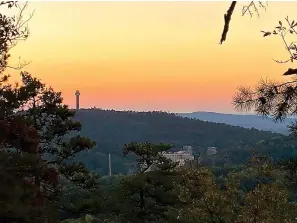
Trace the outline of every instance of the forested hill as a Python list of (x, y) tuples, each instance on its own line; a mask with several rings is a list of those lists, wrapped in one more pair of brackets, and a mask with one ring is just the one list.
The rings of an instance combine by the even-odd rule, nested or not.
[(108, 164), (108, 153), (112, 153), (112, 164), (114, 173), (126, 172), (132, 164), (122, 157), (122, 149), (124, 144), (134, 141), (139, 142), (168, 143), (174, 145), (177, 149), (185, 145), (192, 145), (195, 151), (204, 154), (207, 147), (213, 146), (218, 147), (219, 151), (234, 151), (238, 157), (238, 152), (247, 150), (253, 148), (261, 142), (263, 146), (267, 142), (271, 143), (271, 139), (283, 139), (284, 135), (252, 129), (247, 129), (240, 127), (236, 127), (225, 124), (220, 124), (185, 118), (172, 114), (157, 112), (143, 112), (121, 111), (93, 109), (81, 109), (76, 114), (76, 118), (84, 125), (81, 134), (89, 137), (97, 142), (97, 146), (93, 151), (83, 155), (82, 159), (88, 166), (92, 170), (107, 172)]

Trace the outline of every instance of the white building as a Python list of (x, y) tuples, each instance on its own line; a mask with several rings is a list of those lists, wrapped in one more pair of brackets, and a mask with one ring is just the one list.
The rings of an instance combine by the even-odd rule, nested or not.
[(207, 152), (207, 156), (216, 155), (217, 153), (217, 148), (215, 147), (208, 147)]
[(161, 154), (168, 159), (170, 159), (172, 162), (179, 163), (179, 166), (183, 166), (185, 163), (185, 161), (190, 160), (194, 160), (194, 156), (190, 152), (186, 151), (179, 151), (177, 152), (171, 152), (173, 153), (166, 152), (168, 153), (164, 152)]
[[(175, 163), (178, 163), (178, 166), (184, 166), (187, 160), (188, 161), (194, 161), (195, 159), (195, 158), (192, 154), (192, 147), (190, 146), (185, 146), (184, 145), (183, 150), (176, 152), (163, 152), (162, 155), (163, 156), (168, 159)], [(149, 172), (158, 169), (157, 164), (155, 163), (148, 167), (146, 164), (141, 165), (141, 169), (147, 169), (143, 172)]]

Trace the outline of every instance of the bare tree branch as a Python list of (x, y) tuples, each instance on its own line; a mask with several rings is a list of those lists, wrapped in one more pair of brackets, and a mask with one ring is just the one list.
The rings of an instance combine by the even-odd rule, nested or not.
[[(230, 4), (229, 8), (224, 16), (224, 28), (221, 37), (220, 44), (221, 44), (226, 40), (227, 34), (229, 30), (229, 27), (232, 15), (234, 11), (237, 1), (232, 1), (231, 6)], [(258, 7), (266, 10), (266, 6), (261, 2), (262, 1), (258, 2), (258, 6), (256, 5), (254, 1), (251, 1), (248, 6), (243, 6), (242, 11), (242, 16), (243, 16), (248, 12), (252, 17), (253, 13), (252, 11), (254, 10), (257, 14), (259, 17), (259, 12)]]
[(6, 69), (4, 68), (21, 69), (30, 63), (25, 62), (23, 63), (19, 62), (18, 66), (8, 66), (8, 60), (10, 56), (8, 52), (14, 47), (19, 40), (26, 40), (29, 34), (28, 26), (24, 27), (33, 16), (33, 12), (26, 20), (23, 20), (23, 14), (27, 6), (27, 2), (23, 5), (19, 5), (16, 1), (0, 1), (0, 6), (5, 6), (5, 4), (8, 8), (17, 7), (19, 10), (18, 16), (8, 17), (0, 13), (0, 30), (1, 34), (0, 39), (0, 73)]
[(23, 69), (23, 68), (31, 63), (31, 61), (27, 62), (26, 61), (22, 63), (18, 62), (20, 63), (16, 66), (11, 66), (7, 65), (6, 68), (14, 69), (15, 70), (19, 70)]
[[(249, 12), (250, 16), (252, 16), (252, 13), (250, 8), (254, 5), (254, 1), (251, 1), (248, 6), (243, 6), (242, 11), (242, 16), (243, 16), (247, 13), (245, 12)], [(257, 9), (256, 10), (257, 12)]]
[[(248, 4), (250, 5), (244, 6), (243, 5), (242, 12), (242, 16), (243, 16), (248, 12), (251, 17), (253, 16), (253, 9), (259, 18), (259, 16), (260, 16), (258, 8), (263, 8), (265, 10), (266, 10), (266, 6), (262, 3), (264, 2), (259, 1), (258, 3), (258, 7), (257, 7), (256, 3), (254, 2), (256, 1), (252, 1)], [(267, 6), (267, 3), (266, 4)]]
[(227, 9), (227, 13), (224, 16), (224, 27), (221, 38), (220, 43), (221, 44), (226, 40), (227, 34), (229, 30), (229, 26), (233, 12), (235, 8), (237, 1), (232, 1), (232, 2), (228, 10)]

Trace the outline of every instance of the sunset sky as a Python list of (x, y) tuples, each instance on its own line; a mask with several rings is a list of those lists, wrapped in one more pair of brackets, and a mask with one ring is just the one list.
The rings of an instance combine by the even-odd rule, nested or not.
[[(288, 55), (279, 37), (263, 38), (259, 30), (270, 30), (287, 16), (296, 19), (297, 2), (268, 2), (267, 11), (260, 9), (260, 17), (241, 16), (241, 8), (246, 3), (240, 2), (233, 16), (227, 40), (223, 45), (218, 44), (223, 27), (223, 16), (231, 2), (70, 2), (29, 2), (25, 15), (35, 10), (35, 13), (29, 24), (31, 34), (27, 41), (19, 43), (12, 51), (11, 65), (17, 62), (19, 56), (26, 61), (32, 61), (25, 70), (62, 92), (66, 103), (73, 107), (75, 102), (74, 92), (79, 89), (81, 93), (81, 107), (94, 107), (119, 110), (160, 110), (174, 112), (211, 111), (234, 113), (232, 105), (232, 97), (239, 85), (254, 85), (261, 77), (281, 80), (281, 75), (291, 64), (276, 64), (273, 59), (286, 59)], [(18, 74), (15, 70), (9, 70), (15, 79)]]

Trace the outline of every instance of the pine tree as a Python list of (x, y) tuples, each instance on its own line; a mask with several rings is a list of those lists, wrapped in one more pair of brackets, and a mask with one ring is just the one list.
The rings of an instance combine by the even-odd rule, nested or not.
[[(124, 145), (124, 155), (133, 154), (138, 162), (138, 172), (132, 175), (123, 178), (117, 188), (116, 197), (115, 202), (119, 205), (114, 205), (111, 209), (115, 215), (120, 217), (122, 221), (134, 223), (139, 222), (168, 222), (170, 212), (179, 206), (180, 201), (176, 192), (175, 182), (177, 178), (176, 171), (173, 169), (177, 166), (162, 155), (162, 152), (166, 151), (172, 147), (171, 145), (146, 143), (132, 143)], [(156, 168), (149, 168), (154, 164)]]
[[(57, 92), (26, 72), (21, 72), (22, 83), (13, 85), (8, 82), (10, 76), (4, 74), (8, 66), (9, 51), (19, 40), (28, 38), (28, 30), (21, 19), (24, 8), (21, 7), (19, 15), (10, 17), (0, 13), (0, 140), (0, 158), (1, 162), (0, 171), (1, 181), (0, 185), (1, 189), (0, 206), (1, 204), (0, 220), (7, 222), (57, 222), (57, 209), (61, 207), (59, 201), (63, 194), (63, 188), (60, 180), (66, 181), (90, 193), (98, 189), (98, 175), (90, 173), (83, 164), (75, 162), (75, 157), (79, 152), (90, 149), (96, 144), (90, 139), (73, 134), (81, 130), (81, 124), (73, 120), (75, 113), (62, 103), (61, 93)], [(18, 6), (16, 2), (10, 1), (0, 2), (0, 7), (6, 7), (10, 8)], [(23, 68), (23, 65), (13, 68), (18, 69)]]

